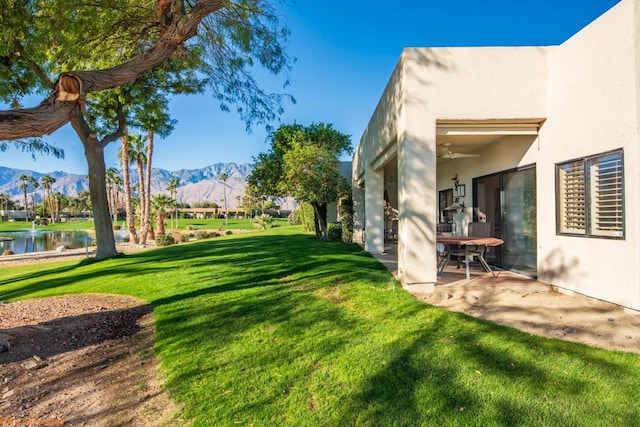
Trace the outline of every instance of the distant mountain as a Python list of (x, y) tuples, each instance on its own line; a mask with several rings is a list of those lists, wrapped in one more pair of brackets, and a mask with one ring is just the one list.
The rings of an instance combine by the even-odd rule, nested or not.
[[(152, 194), (165, 192), (170, 180), (174, 178), (179, 178), (179, 185), (177, 191), (178, 201), (190, 204), (200, 201), (206, 201), (213, 202), (221, 206), (226, 187), (227, 206), (232, 209), (239, 204), (246, 188), (246, 180), (252, 169), (249, 164), (239, 165), (235, 163), (218, 163), (199, 169), (184, 169), (173, 171), (156, 168), (152, 168), (151, 185)], [(19, 188), (20, 182), (19, 178), (22, 174), (32, 176), (39, 181), (43, 175), (49, 175), (57, 180), (52, 186), (52, 192), (60, 192), (69, 196), (76, 196), (80, 191), (88, 189), (88, 182), (86, 176), (58, 171), (43, 173), (30, 170), (8, 168), (0, 166), (0, 193), (8, 194), (13, 198), (21, 201), (23, 196), (22, 190)], [(218, 179), (223, 172), (227, 173), (228, 179), (224, 184)], [(137, 183), (137, 171), (132, 168), (131, 173), (133, 182)], [(284, 209), (291, 208), (283, 206)]]

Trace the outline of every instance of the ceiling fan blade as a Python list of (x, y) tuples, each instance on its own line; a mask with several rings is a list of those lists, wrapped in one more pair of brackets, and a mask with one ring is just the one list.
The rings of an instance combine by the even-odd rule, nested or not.
[(446, 157), (451, 159), (462, 158), (469, 158), (478, 157), (481, 155), (477, 154), (473, 154), (469, 153), (470, 154), (461, 153), (457, 153), (453, 152), (449, 157)]

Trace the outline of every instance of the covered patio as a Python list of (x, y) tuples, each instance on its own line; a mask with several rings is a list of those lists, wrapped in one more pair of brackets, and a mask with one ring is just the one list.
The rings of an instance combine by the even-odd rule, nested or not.
[[(471, 279), (467, 280), (463, 268), (458, 269), (452, 262), (438, 278), (433, 292), (425, 293), (409, 289), (416, 298), (428, 304), (444, 308), (518, 329), (531, 334), (570, 341), (608, 349), (640, 353), (640, 334), (638, 328), (640, 321), (640, 312), (624, 308), (618, 305), (588, 297), (580, 294), (563, 292), (551, 285), (508, 271), (497, 271), (497, 278), (484, 271), (479, 266), (471, 268)], [(397, 277), (397, 256), (392, 245), (386, 245), (387, 252), (373, 255)]]

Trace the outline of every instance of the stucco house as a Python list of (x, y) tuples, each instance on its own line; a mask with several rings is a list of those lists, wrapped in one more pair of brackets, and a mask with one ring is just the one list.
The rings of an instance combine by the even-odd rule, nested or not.
[[(397, 227), (398, 275), (404, 286), (432, 290), (437, 280), (436, 236), (443, 224), (454, 222), (454, 230), (464, 235), (469, 222), (489, 222), (504, 245), (493, 253), (490, 262), (504, 269), (518, 272), (564, 289), (640, 311), (640, 0), (623, 0), (559, 46), (534, 47), (405, 48), (355, 152), (353, 160), (355, 235), (370, 253), (384, 252), (385, 229), (389, 227), (385, 218), (385, 206), (390, 205), (398, 211)], [(447, 209), (455, 198), (463, 207), (454, 218)]]

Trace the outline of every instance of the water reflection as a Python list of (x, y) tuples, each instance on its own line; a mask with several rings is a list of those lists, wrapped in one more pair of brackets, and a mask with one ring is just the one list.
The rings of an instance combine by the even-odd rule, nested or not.
[(0, 232), (0, 254), (6, 250), (10, 250), (15, 254), (55, 250), (58, 246), (64, 246), (68, 249), (84, 248), (93, 244), (93, 238), (85, 231), (76, 230), (67, 231), (28, 230), (30, 231), (4, 232)]

